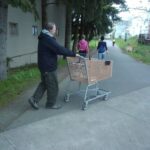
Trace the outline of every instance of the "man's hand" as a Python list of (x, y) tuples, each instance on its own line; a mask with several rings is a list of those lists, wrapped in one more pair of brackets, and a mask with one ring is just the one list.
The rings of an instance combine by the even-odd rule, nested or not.
[(78, 54), (76, 54), (76, 57), (80, 57), (80, 55)]

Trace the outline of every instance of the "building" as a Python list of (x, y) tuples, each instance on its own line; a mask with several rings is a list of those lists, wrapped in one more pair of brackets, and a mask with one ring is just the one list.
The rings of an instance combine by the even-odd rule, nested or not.
[[(40, 18), (39, 20), (35, 21), (34, 16), (30, 13), (29, 12), (25, 13), (19, 8), (14, 8), (9, 5), (8, 9), (7, 32), (7, 63), (9, 68), (12, 68), (22, 66), (27, 64), (36, 63), (37, 61), (37, 51), (38, 35), (40, 32), (42, 27), (41, 18), (41, 0), (36, 0), (37, 2), (37, 8)], [(65, 30), (65, 7), (62, 5), (57, 6), (54, 0), (49, 0), (47, 8), (48, 20), (49, 21), (55, 22), (58, 27), (59, 31), (59, 34), (57, 35), (57, 39), (63, 46), (64, 44)]]

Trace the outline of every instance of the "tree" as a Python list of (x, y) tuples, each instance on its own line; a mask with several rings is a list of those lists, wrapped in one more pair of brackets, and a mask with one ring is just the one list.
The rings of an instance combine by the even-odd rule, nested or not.
[(28, 12), (26, 11), (33, 13), (35, 17), (35, 19), (38, 19), (39, 17), (36, 9), (36, 5), (35, 0), (7, 0), (3, 1), (5, 0), (0, 0), (0, 80), (3, 80), (7, 78), (7, 71), (6, 50), (7, 31), (7, 22), (8, 6), (9, 4), (13, 6), (13, 7), (17, 7), (21, 8), (24, 12)]
[[(66, 31), (65, 46), (69, 48), (71, 39), (70, 40), (70, 35), (72, 35), (73, 43), (73, 50), (75, 50), (76, 44), (78, 40), (79, 37), (83, 34), (85, 34), (87, 39), (88, 40), (92, 39), (93, 36), (101, 34), (108, 33), (111, 31), (113, 22), (112, 20), (116, 20), (120, 19), (117, 16), (118, 10), (114, 7), (111, 5), (115, 4), (124, 6), (124, 0), (93, 0), (91, 4), (91, 0), (57, 0), (57, 3), (61, 3), (65, 4), (66, 8), (67, 8), (66, 13)], [(72, 15), (72, 27), (70, 21), (71, 17)]]
[(6, 60), (6, 44), (7, 28), (7, 9), (8, 7), (6, 2), (4, 1), (0, 1), (0, 80), (5, 79), (7, 77), (7, 73)]
[(124, 0), (93, 0), (91, 4), (91, 1), (89, 0), (82, 0), (79, 5), (75, 5), (75, 7), (73, 7), (72, 14), (72, 26), (73, 44), (74, 49), (78, 40), (77, 38), (80, 38), (83, 33), (85, 35), (87, 40), (90, 41), (94, 36), (103, 34), (108, 33), (112, 31), (113, 23), (115, 20), (119, 20), (119, 17), (117, 16), (118, 12), (119, 12), (117, 8), (113, 6), (115, 4), (123, 7), (121, 8), (124, 8), (125, 7), (124, 2)]
[(72, 11), (71, 6), (70, 6), (66, 8), (66, 20), (65, 33), (65, 47), (69, 49), (70, 49), (70, 43), (71, 39), (72, 27), (71, 23), (72, 21), (71, 13)]
[(48, 5), (47, 0), (43, 0), (41, 1), (41, 5), (42, 13), (41, 11), (42, 17), (42, 28), (44, 28), (44, 27), (47, 22), (47, 14), (46, 9)]
[(59, 4), (64, 4), (66, 7), (66, 14), (65, 29), (65, 47), (69, 49), (70, 49), (71, 36), (72, 28), (71, 24), (72, 20), (71, 16), (72, 12), (72, 5), (74, 0), (56, 0), (56, 2), (59, 6)]

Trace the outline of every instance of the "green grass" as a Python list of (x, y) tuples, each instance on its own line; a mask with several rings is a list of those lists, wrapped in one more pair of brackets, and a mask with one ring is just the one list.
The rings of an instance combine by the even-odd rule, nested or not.
[[(135, 37), (133, 37), (129, 39), (125, 42), (123, 39), (116, 39), (116, 43), (123, 51), (125, 53), (129, 55), (139, 61), (142, 61), (143, 63), (150, 64), (150, 45), (147, 45), (141, 44), (137, 42), (137, 38)], [(128, 45), (129, 43), (134, 49), (134, 51), (132, 52), (128, 52), (127, 53), (126, 48)]]
[(7, 105), (10, 102), (18, 95), (24, 90), (32, 84), (38, 79), (39, 79), (39, 72), (36, 66), (24, 66), (26, 67), (17, 68), (19, 69), (14, 69), (8, 72), (8, 79), (3, 81), (0, 81), (0, 107)]
[[(36, 65), (26, 65), (26, 66), (10, 70), (8, 73), (8, 77), (7, 80), (0, 81), (0, 107), (2, 107), (8, 104), (15, 99), (17, 95), (18, 95), (22, 92), (27, 88), (31, 86), (34, 83), (40, 79), (40, 74), (38, 69)], [(58, 64), (59, 62), (59, 67), (63, 67), (66, 63), (66, 60), (60, 59), (59, 58)]]

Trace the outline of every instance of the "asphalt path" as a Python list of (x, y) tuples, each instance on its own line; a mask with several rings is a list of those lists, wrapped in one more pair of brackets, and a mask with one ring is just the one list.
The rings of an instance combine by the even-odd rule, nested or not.
[(150, 86), (150, 65), (147, 65), (137, 61), (126, 54), (122, 53), (122, 51), (116, 46), (113, 47), (111, 44), (113, 44), (109, 41), (107, 41), (110, 55), (110, 59), (114, 60), (113, 61), (113, 74), (112, 78), (109, 79), (101, 82), (102, 84), (102, 88), (110, 90), (112, 93), (112, 97), (121, 95), (137, 90), (145, 87)]
[[(150, 86), (150, 65), (143, 64), (142, 62), (139, 62), (135, 60), (126, 54), (122, 53), (122, 51), (116, 46), (113, 47), (111, 41), (107, 41), (109, 52), (109, 57), (113, 62), (113, 72), (112, 77), (106, 80), (100, 81), (100, 86), (101, 88), (106, 90), (111, 91), (110, 99), (118, 96), (122, 96), (125, 94), (144, 88)], [(47, 118), (57, 116), (61, 114), (66, 113), (69, 111), (77, 110), (82, 111), (81, 108), (83, 98), (79, 95), (73, 95), (71, 98), (71, 102), (67, 103), (64, 102), (64, 96), (67, 90), (77, 91), (79, 86), (78, 82), (71, 82), (68, 76), (60, 85), (60, 91), (59, 93), (58, 102), (62, 104), (63, 108), (59, 110), (48, 110), (44, 108), (45, 103), (46, 99), (46, 96), (44, 96), (40, 103), (40, 109), (37, 111), (33, 110), (29, 105), (27, 101), (28, 97), (32, 94), (36, 87), (32, 88), (28, 92), (23, 94), (20, 98), (23, 99), (25, 107), (27, 107), (26, 111), (23, 112), (23, 113), (16, 117), (16, 119), (11, 122), (7, 129), (15, 128), (17, 127)], [(89, 107), (88, 109), (97, 103), (97, 101), (93, 103)], [(93, 57), (97, 57), (96, 53)], [(87, 85), (83, 85), (82, 88), (83, 88)]]

